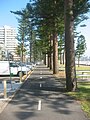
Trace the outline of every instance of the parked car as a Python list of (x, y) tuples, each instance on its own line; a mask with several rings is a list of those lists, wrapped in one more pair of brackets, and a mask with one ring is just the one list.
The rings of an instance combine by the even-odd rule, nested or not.
[(21, 72), (23, 74), (21, 75), (27, 74), (28, 70), (29, 72), (30, 70), (28, 67), (24, 66), (22, 66), (22, 67), (13, 61), (0, 61), (0, 75), (16, 75), (20, 76)]

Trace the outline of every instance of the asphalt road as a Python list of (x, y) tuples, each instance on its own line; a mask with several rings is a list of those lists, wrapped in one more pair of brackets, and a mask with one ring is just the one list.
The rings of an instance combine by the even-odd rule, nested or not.
[(0, 120), (88, 120), (85, 115), (80, 106), (78, 102), (74, 100), (65, 94), (65, 88), (63, 80), (58, 79), (54, 77), (50, 71), (43, 65), (39, 65), (34, 71), (28, 80), (26, 81), (25, 82), (20, 89), (16, 94), (14, 98), (9, 103), (4, 110), (0, 115)]

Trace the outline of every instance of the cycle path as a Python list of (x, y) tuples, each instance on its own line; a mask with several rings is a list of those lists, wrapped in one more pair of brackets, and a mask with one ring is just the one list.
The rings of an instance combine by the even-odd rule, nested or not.
[(66, 96), (64, 80), (63, 79), (59, 79), (53, 76), (52, 71), (48, 71), (50, 70), (44, 65), (40, 65), (36, 67), (32, 74), (24, 83), (18, 91), (13, 98), (8, 104), (5, 108), (0, 115), (0, 120), (90, 120), (85, 116), (87, 115), (83, 112), (79, 103), (67, 95)]

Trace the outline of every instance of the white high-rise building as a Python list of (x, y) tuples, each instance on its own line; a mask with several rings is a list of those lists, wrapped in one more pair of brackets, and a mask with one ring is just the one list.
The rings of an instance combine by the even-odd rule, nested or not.
[(13, 55), (14, 55), (16, 50), (17, 44), (17, 38), (16, 29), (9, 26), (8, 26), (4, 25), (6, 26), (0, 27), (0, 44), (2, 44), (3, 49), (9, 52)]

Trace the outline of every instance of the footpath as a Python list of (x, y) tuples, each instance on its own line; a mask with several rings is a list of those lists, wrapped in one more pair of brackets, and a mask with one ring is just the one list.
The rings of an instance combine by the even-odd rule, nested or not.
[(0, 99), (0, 106), (1, 110), (0, 116), (0, 120), (39, 120), (89, 120), (86, 115), (82, 110), (80, 104), (75, 100), (66, 94), (65, 89), (65, 81), (61, 78), (56, 78), (48, 68), (44, 65), (38, 65), (27, 80), (18, 88), (17, 92), (14, 92), (12, 97), (11, 98), (6, 100), (2, 100), (3, 101), (2, 103)]
[(12, 84), (10, 80), (7, 81), (10, 81), (6, 83), (6, 95), (4, 95), (4, 85), (3, 80), (0, 84), (0, 114), (2, 112), (9, 102), (14, 96), (14, 95), (19, 89), (22, 83), (20, 83), (19, 80), (17, 80), (18, 82), (12, 81)]

